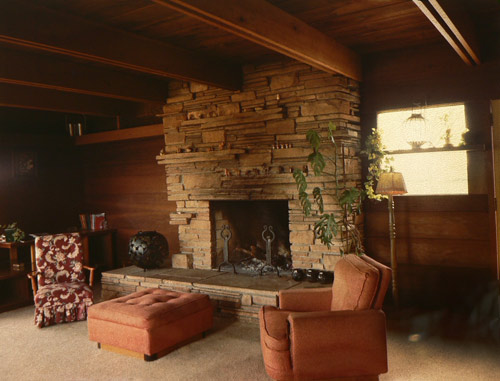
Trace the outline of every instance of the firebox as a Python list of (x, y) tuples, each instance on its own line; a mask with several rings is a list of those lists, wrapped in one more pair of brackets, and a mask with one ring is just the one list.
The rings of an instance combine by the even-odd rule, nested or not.
[(289, 236), (288, 205), (288, 200), (244, 201), (234, 201), (210, 201), (213, 240), (215, 244), (213, 260), (214, 267), (223, 271), (234, 271), (238, 273), (257, 274), (273, 272), (286, 273), (291, 269), (292, 265)]

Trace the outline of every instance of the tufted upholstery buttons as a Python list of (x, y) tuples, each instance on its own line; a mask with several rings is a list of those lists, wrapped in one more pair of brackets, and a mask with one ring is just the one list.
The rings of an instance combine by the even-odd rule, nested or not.
[(207, 295), (195, 293), (183, 293), (160, 289), (146, 289), (132, 294), (97, 304), (94, 308), (90, 310), (89, 315), (107, 321), (118, 322), (129, 326), (148, 329), (157, 325), (176, 320), (206, 308), (211, 308), (211, 304)]
[(213, 307), (207, 295), (196, 293), (182, 293), (160, 289), (146, 289), (123, 297), (96, 304), (89, 309), (88, 316), (89, 339), (99, 343), (125, 349), (150, 356), (180, 343), (211, 328), (213, 324)]

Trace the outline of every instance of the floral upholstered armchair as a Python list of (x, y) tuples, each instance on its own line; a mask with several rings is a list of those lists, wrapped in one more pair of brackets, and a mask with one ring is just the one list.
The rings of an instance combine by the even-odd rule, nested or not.
[[(83, 265), (83, 255), (81, 238), (78, 233), (62, 233), (64, 234), (48, 235), (37, 237), (35, 241), (36, 262), (33, 267), (33, 272), (27, 275), (31, 280), (34, 294), (35, 314), (35, 323), (39, 328), (63, 322), (69, 322), (87, 319), (87, 308), (93, 304), (93, 292), (91, 288), (93, 283), (94, 269)], [(89, 285), (85, 283), (84, 269), (90, 270)]]

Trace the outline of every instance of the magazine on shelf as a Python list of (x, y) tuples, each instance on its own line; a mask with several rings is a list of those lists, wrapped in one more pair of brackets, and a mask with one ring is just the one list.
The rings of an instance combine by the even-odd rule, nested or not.
[(101, 230), (106, 228), (107, 226), (106, 217), (105, 213), (99, 213), (97, 214), (91, 214), (91, 229), (94, 230)]

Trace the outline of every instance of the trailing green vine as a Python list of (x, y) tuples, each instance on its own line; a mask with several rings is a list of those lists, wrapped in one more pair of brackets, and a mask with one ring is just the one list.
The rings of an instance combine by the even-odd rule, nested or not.
[(381, 200), (388, 197), (384, 195), (376, 194), (374, 188), (381, 174), (386, 171), (386, 169), (389, 165), (392, 158), (389, 157), (382, 143), (379, 131), (374, 127), (371, 134), (366, 138), (365, 149), (360, 153), (366, 155), (368, 162), (368, 171), (364, 185), (364, 190), (368, 198), (380, 201)]

